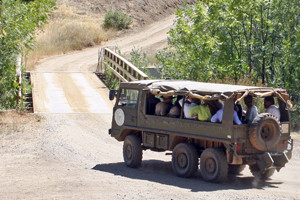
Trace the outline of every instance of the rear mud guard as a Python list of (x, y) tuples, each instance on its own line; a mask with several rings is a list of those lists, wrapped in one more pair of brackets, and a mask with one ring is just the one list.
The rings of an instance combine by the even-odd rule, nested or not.
[(276, 155), (272, 156), (272, 157), (274, 161), (274, 168), (275, 166), (278, 172), (279, 172), (280, 169), (285, 166), (285, 165), (288, 161), (289, 160), (287, 154), (285, 153), (280, 154), (282, 155)]
[(286, 154), (289, 160), (292, 158), (293, 142), (293, 139), (290, 139), (288, 142), (288, 143), (290, 147), (287, 151), (287, 153)]
[(274, 161), (270, 153), (266, 152), (264, 154), (260, 155), (257, 156), (257, 166), (258, 166), (260, 171), (262, 172), (266, 169), (271, 167), (272, 165), (273, 167)]

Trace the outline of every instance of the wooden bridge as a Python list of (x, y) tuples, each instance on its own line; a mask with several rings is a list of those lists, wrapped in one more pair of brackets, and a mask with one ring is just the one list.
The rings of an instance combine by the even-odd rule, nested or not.
[(143, 72), (136, 67), (131, 63), (124, 58), (113, 51), (107, 47), (101, 47), (103, 48), (99, 49), (98, 56), (98, 63), (96, 71), (96, 73), (100, 78), (106, 74), (107, 70), (110, 70), (114, 76), (114, 77), (118, 79), (122, 82), (126, 82), (138, 80), (144, 80), (148, 79), (148, 76)]

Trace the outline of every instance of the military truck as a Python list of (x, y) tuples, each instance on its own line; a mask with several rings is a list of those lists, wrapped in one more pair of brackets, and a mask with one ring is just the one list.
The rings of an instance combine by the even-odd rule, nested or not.
[[(203, 180), (211, 182), (220, 182), (226, 180), (228, 173), (238, 174), (248, 165), (253, 175), (263, 179), (269, 178), (275, 170), (279, 171), (292, 157), (293, 141), (290, 135), (290, 117), (288, 108), (292, 106), (285, 89), (277, 88), (244, 86), (238, 85), (218, 84), (178, 80), (143, 80), (137, 81), (120, 83), (119, 89), (110, 91), (110, 100), (116, 99), (113, 111), (112, 125), (109, 134), (119, 141), (123, 141), (123, 156), (126, 166), (134, 168), (141, 166), (143, 150), (172, 153), (172, 168), (176, 175), (182, 177), (192, 177), (199, 167)], [(243, 99), (248, 94), (255, 98), (274, 97), (279, 108), (281, 116), (280, 120), (270, 113), (259, 113), (251, 123), (236, 125), (233, 122), (235, 104)], [(213, 123), (209, 121), (202, 121), (191, 119), (186, 119), (183, 112), (186, 100), (189, 96), (206, 102), (215, 101), (223, 102), (223, 117), (221, 123)], [(178, 117), (158, 116), (153, 112), (153, 96), (164, 96), (172, 96), (174, 102), (179, 97), (184, 100)]]

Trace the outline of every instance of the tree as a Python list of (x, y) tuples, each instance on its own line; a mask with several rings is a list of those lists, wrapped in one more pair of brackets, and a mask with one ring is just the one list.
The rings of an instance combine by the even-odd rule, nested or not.
[(5, 109), (16, 108), (18, 104), (17, 100), (18, 98), (18, 90), (23, 88), (19, 84), (16, 72), (17, 67), (16, 62), (18, 56), (23, 54), (24, 48), (31, 48), (34, 43), (35, 30), (47, 22), (48, 15), (54, 7), (54, 1), (50, 0), (20, 1), (22, 0), (2, 0), (0, 3), (0, 95), (0, 110)]
[(213, 79), (220, 79), (229, 78), (237, 82), (244, 79), (249, 79), (254, 83), (260, 82), (269, 86), (277, 86), (286, 87), (295, 96), (299, 95), (300, 87), (298, 83), (300, 75), (299, 62), (299, 2), (295, 0), (215, 0), (213, 1), (206, 0), (199, 1), (192, 7), (187, 6), (176, 12), (177, 18), (175, 26), (169, 33), (168, 48), (158, 53), (157, 58), (161, 62), (163, 75), (178, 79), (187, 79), (203, 81), (209, 81)]

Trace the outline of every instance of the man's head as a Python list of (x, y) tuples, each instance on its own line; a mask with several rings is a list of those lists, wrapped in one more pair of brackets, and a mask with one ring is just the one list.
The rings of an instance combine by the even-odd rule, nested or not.
[(186, 96), (186, 100), (190, 102), (191, 104), (192, 100), (192, 97), (188, 96), (187, 98)]
[(167, 102), (168, 103), (172, 101), (173, 97), (172, 96), (168, 96), (164, 95), (161, 97), (163, 98), (163, 102)]
[(189, 103), (193, 103), (198, 105), (201, 104), (201, 100), (197, 98), (192, 98), (191, 96), (187, 96), (189, 97), (186, 97), (186, 99)]
[(217, 99), (215, 100), (206, 100), (205, 103), (211, 107), (214, 107), (218, 110), (222, 108), (223, 106), (223, 104)]
[(274, 105), (274, 97), (270, 96), (266, 97), (264, 99), (264, 107), (267, 108), (272, 105)]
[(253, 104), (253, 97), (251, 95), (247, 95), (244, 99), (244, 102), (247, 107), (251, 107)]

